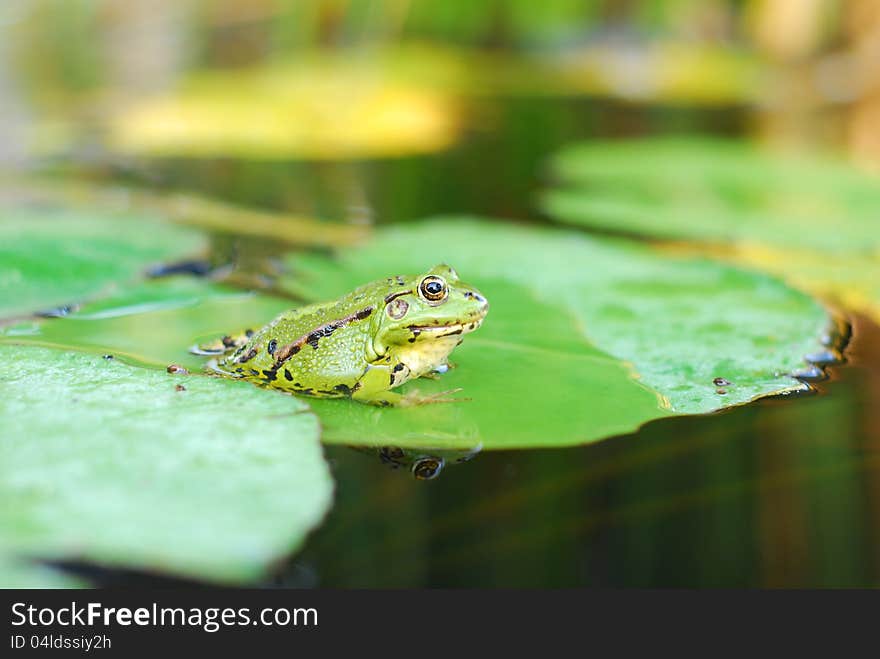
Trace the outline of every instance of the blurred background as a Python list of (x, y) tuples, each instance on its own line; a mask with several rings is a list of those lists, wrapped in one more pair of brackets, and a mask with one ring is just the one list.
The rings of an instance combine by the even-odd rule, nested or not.
[[(539, 177), (542, 157), (572, 138), (689, 131), (718, 132), (748, 137), (788, 149), (824, 148), (842, 152), (866, 168), (880, 166), (880, 138), (875, 128), (880, 107), (880, 7), (871, 0), (553, 0), (537, 4), (523, 0), (429, 2), (422, 0), (7, 0), (0, 9), (0, 113), (0, 163), (8, 169), (75, 168), (81, 173), (127, 176), (141, 184), (203, 190), (245, 202), (342, 219), (361, 219), (372, 207), (382, 208), (382, 218), (400, 219), (422, 209), (417, 199), (427, 195), (445, 211), (449, 196), (415, 180), (408, 167), (390, 166), (387, 178), (408, 188), (395, 199), (361, 167), (316, 167), (283, 175), (277, 162), (399, 160), (443, 151), (462, 190), (456, 207), (474, 211), (519, 212)], [(341, 205), (303, 201), (316, 184), (347, 193)]]
[[(726, 136), (793, 153), (832, 152), (868, 171), (880, 171), (880, 7), (876, 0), (378, 0), (3, 0), (0, 13), (0, 169), (9, 195), (36, 181), (105, 204), (97, 190), (117, 185), (360, 227), (455, 211), (543, 223), (534, 195), (548, 183), (547, 157), (572, 140), (692, 133)], [(428, 482), (411, 478), (408, 465), (424, 455), (389, 462), (383, 455), (328, 446), (338, 483), (337, 504), (323, 528), (280, 575), (276, 584), (302, 586), (567, 586), (862, 586), (880, 583), (880, 330), (866, 317), (851, 317), (857, 329), (847, 365), (835, 368), (821, 395), (790, 401), (769, 401), (710, 416), (652, 422), (635, 435), (575, 449), (485, 453), (459, 465), (452, 456), (441, 476)], [(259, 286), (279, 246), (271, 233), (245, 230), (243, 216), (210, 206), (215, 262), (235, 261), (238, 282)]]

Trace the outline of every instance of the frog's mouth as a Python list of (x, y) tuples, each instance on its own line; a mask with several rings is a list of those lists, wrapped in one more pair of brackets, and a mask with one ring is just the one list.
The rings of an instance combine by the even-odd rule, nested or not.
[(479, 328), (483, 322), (484, 316), (481, 316), (468, 321), (457, 323), (434, 325), (410, 325), (406, 327), (416, 336), (420, 334), (427, 334), (433, 338), (439, 338), (467, 334)]

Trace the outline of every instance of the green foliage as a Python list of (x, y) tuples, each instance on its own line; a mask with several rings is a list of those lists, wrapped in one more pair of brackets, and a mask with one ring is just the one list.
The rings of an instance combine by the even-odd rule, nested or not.
[(66, 318), (29, 321), (5, 327), (0, 340), (0, 495), (7, 504), (0, 513), (0, 563), (8, 583), (64, 585), (67, 580), (32, 560), (73, 559), (229, 583), (253, 582), (296, 548), (329, 508), (332, 484), (318, 440), (350, 444), (462, 449), (547, 447), (578, 444), (633, 431), (646, 421), (674, 414), (710, 411), (765, 395), (805, 388), (789, 375), (815, 346), (828, 318), (818, 303), (771, 278), (706, 260), (677, 258), (631, 242), (592, 238), (567, 230), (533, 228), (472, 218), (444, 218), (382, 229), (365, 246), (340, 249), (335, 257), (314, 253), (291, 256), (292, 273), (281, 285), (306, 299), (330, 299), (374, 278), (419, 270), (447, 260), (488, 296), (492, 307), (485, 324), (452, 354), (457, 367), (439, 378), (408, 384), (430, 393), (462, 387), (458, 402), (386, 410), (343, 400), (297, 399), (278, 392), (206, 375), (169, 375), (163, 367), (175, 362), (196, 371), (203, 362), (185, 352), (193, 342), (263, 324), (291, 305), (287, 300), (241, 293), (201, 279), (135, 280), (137, 272), (155, 259), (188, 253), (202, 242), (197, 235), (162, 223), (132, 224), (68, 213), (12, 216), (0, 228), (16, 247), (1, 263), (18, 278), (6, 277), (6, 309), (25, 309), (100, 296)]
[(17, 559), (3, 554), (0, 546), (0, 588), (78, 588), (84, 585), (79, 580), (66, 576), (53, 569), (28, 560)]
[[(787, 374), (803, 366), (803, 356), (819, 347), (817, 341), (828, 320), (821, 306), (772, 278), (705, 260), (673, 258), (627, 242), (595, 239), (567, 231), (534, 229), (465, 218), (444, 218), (383, 230), (365, 247), (341, 252), (336, 259), (300, 255), (291, 260), (295, 275), (286, 282), (293, 292), (317, 299), (332, 298), (366, 281), (391, 274), (423, 271), (427, 265), (446, 260), (487, 295), (492, 305), (485, 325), (452, 354), (458, 367), (436, 382), (407, 385), (433, 391), (461, 387), (469, 402), (401, 410), (373, 410), (322, 400), (312, 406), (321, 417), (326, 440), (370, 444), (379, 439), (409, 445), (460, 446), (482, 442), (484, 447), (547, 446), (583, 443), (634, 428), (650, 418), (675, 413), (707, 412), (769, 394), (805, 389)], [(722, 378), (731, 384), (718, 387), (715, 379)]]
[(224, 582), (246, 582), (260, 578), (270, 567), (300, 545), (306, 533), (320, 521), (331, 502), (332, 481), (320, 448), (318, 421), (303, 402), (289, 396), (274, 395), (243, 383), (204, 376), (183, 377), (134, 367), (100, 357), (35, 347), (0, 346), (0, 497), (5, 502), (0, 512), (1, 550), (7, 554), (40, 558), (83, 559), (108, 565), (166, 572)]
[(122, 290), (115, 295), (87, 305), (80, 311), (67, 317), (44, 322), (30, 321), (0, 329), (0, 341), (41, 345), (111, 354), (133, 363), (163, 367), (173, 363), (198, 372), (204, 363), (204, 358), (190, 354), (189, 349), (192, 345), (213, 340), (226, 334), (257, 328), (291, 305), (291, 301), (239, 291), (186, 276), (142, 282)]
[(742, 143), (708, 138), (658, 138), (638, 141), (589, 142), (565, 148), (553, 159), (553, 168), (562, 185), (544, 195), (543, 208), (555, 218), (578, 225), (667, 238), (695, 239), (719, 242), (757, 242), (785, 249), (811, 249), (825, 252), (876, 253), (880, 246), (880, 226), (876, 210), (880, 204), (880, 181), (842, 163), (817, 159), (770, 156)]
[(0, 317), (31, 313), (92, 298), (136, 277), (151, 263), (185, 257), (205, 247), (203, 235), (178, 227), (165, 225), (155, 220), (142, 217), (55, 210), (19, 210), (0, 210)]
[(565, 148), (552, 162), (561, 185), (543, 196), (543, 208), (557, 220), (585, 227), (708, 245), (720, 256), (785, 276), (799, 286), (880, 319), (880, 180), (842, 163), (819, 158), (786, 158), (762, 153), (749, 146), (729, 141), (691, 138), (663, 139), (622, 142), (591, 142)]
[[(314, 400), (309, 403), (321, 420), (324, 441), (357, 445), (387, 445), (407, 447), (497, 449), (573, 445), (633, 431), (643, 422), (669, 414), (656, 395), (633, 378), (628, 366), (584, 341), (574, 317), (565, 310), (538, 300), (530, 289), (500, 279), (492, 280), (486, 278), (477, 280), (493, 305), (488, 321), (476, 333), (467, 336), (451, 357), (456, 367), (435, 381), (421, 380), (404, 388), (429, 393), (461, 388), (461, 392), (451, 395), (459, 401), (398, 409), (388, 409), (335, 400)], [(345, 276), (358, 276), (348, 269)]]

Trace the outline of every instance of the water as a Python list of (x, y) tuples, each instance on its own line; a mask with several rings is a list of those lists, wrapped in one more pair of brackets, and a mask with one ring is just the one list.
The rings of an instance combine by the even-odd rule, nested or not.
[[(783, 400), (767, 400), (706, 416), (663, 419), (649, 423), (636, 433), (577, 448), (448, 455), (326, 447), (337, 485), (335, 506), (304, 549), (266, 585), (349, 587), (470, 586), (864, 586), (880, 584), (880, 326), (856, 316), (845, 363), (827, 367), (831, 378), (814, 384), (820, 393)], [(202, 193), (235, 202), (351, 221), (399, 222), (440, 213), (469, 213), (543, 223), (533, 210), (534, 194), (546, 180), (545, 158), (563, 143), (586, 137), (634, 135), (686, 130), (740, 136), (749, 119), (741, 109), (692, 111), (585, 100), (520, 99), (493, 106), (491, 125), (473, 128), (459, 146), (441, 155), (356, 163), (272, 163), (226, 160), (178, 160), (74, 164), (65, 171), (161, 189)], [(215, 263), (234, 256), (241, 271), (259, 273), (279, 248), (270, 241), (225, 235), (214, 238)], [(136, 583), (138, 574), (89, 573), (103, 583)], [(825, 354), (810, 360), (821, 366), (835, 362)], [(819, 381), (822, 371), (803, 375)]]
[[(410, 467), (419, 455), (390, 460), (387, 455), (332, 446), (326, 448), (337, 483), (336, 503), (324, 524), (276, 581), (284, 585), (345, 587), (368, 586), (859, 586), (880, 584), (880, 415), (880, 329), (865, 318), (856, 318), (846, 365), (833, 366), (818, 395), (787, 400), (768, 400), (707, 416), (652, 421), (635, 434), (572, 449), (482, 452), (461, 463), (449, 455), (441, 472), (428, 481), (415, 479)], [(318, 165), (307, 180), (315, 186), (306, 207), (334, 213), (334, 199), (368, 199), (370, 213), (380, 224), (440, 213), (466, 212), (539, 221), (532, 209), (534, 194), (544, 179), (545, 156), (567, 141), (591, 136), (630, 135), (681, 129), (738, 135), (747, 121), (737, 110), (701, 112), (633, 108), (610, 102), (520, 100), (503, 105), (494, 130), (476, 131), (459, 147), (440, 156), (348, 165)], [(306, 168), (250, 163), (225, 163), (245, 180), (284, 181)], [(259, 186), (222, 188), (231, 201), (284, 207), (280, 188)], [(190, 163), (166, 163), (168, 177), (206, 192), (220, 192), (203, 173), (217, 163), (190, 169)], [(364, 207), (338, 209), (334, 215), (351, 217)]]
[(857, 318), (848, 364), (832, 368), (822, 394), (788, 400), (767, 400), (706, 416), (664, 419), (648, 423), (636, 433), (577, 448), (554, 450), (482, 452), (465, 463), (448, 465), (434, 481), (418, 481), (404, 468), (393, 469), (377, 456), (334, 446), (327, 450), (337, 482), (337, 502), (326, 521), (280, 579), (286, 585), (349, 587), (472, 586), (561, 587), (578, 585), (659, 587), (736, 586), (866, 586), (880, 583), (880, 416), (877, 411), (880, 388), (880, 327)]

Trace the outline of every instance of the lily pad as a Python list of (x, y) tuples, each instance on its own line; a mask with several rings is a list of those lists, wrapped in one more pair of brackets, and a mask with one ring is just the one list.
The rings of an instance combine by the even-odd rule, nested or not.
[(41, 210), (31, 209), (0, 210), (0, 317), (26, 314), (81, 301), (114, 289), (114, 284), (132, 279), (153, 263), (180, 258), (195, 253), (204, 248), (205, 240), (201, 234), (179, 227), (164, 224), (148, 217), (105, 215), (46, 208)]
[(85, 585), (79, 580), (69, 577), (57, 570), (27, 560), (17, 559), (0, 554), (0, 588), (79, 588)]
[[(562, 186), (543, 195), (543, 210), (558, 220), (595, 229), (612, 230), (675, 241), (698, 243), (691, 251), (705, 252), (708, 245), (714, 255), (782, 275), (795, 285), (880, 319), (880, 217), (880, 179), (841, 162), (819, 158), (768, 156), (747, 145), (720, 140), (685, 138), (577, 144), (562, 151), (553, 162)], [(683, 251), (687, 248), (676, 243), (676, 249)]]
[(90, 355), (42, 348), (0, 345), (0, 499), (0, 534), (6, 556), (46, 559), (80, 559), (103, 564), (172, 573), (219, 582), (237, 583), (255, 580), (301, 544), (306, 534), (320, 521), (331, 503), (332, 481), (320, 447), (318, 421), (302, 401), (241, 383), (207, 376), (177, 377)]
[(280, 312), (295, 305), (288, 300), (236, 290), (201, 279), (176, 277), (141, 282), (99, 301), (86, 305), (82, 309), (63, 318), (27, 321), (0, 329), (0, 343), (30, 344), (89, 351), (99, 354), (109, 354), (135, 364), (162, 367), (175, 364), (193, 371), (200, 371), (205, 359), (189, 353), (192, 344), (209, 341), (229, 333), (260, 327)]
[[(324, 442), (358, 445), (389, 445), (412, 448), (492, 449), (571, 445), (633, 431), (647, 420), (670, 414), (659, 396), (634, 378), (630, 367), (584, 341), (575, 318), (564, 309), (540, 302), (529, 289), (501, 280), (480, 279), (481, 290), (492, 300), (491, 318), (478, 332), (467, 336), (451, 357), (456, 367), (436, 381), (421, 380), (406, 387), (429, 393), (461, 388), (457, 402), (391, 410), (347, 401), (315, 399), (309, 404), (321, 420)], [(546, 318), (553, 318), (553, 328), (548, 332)]]
[(340, 159), (392, 156), (434, 152), (450, 146), (458, 137), (460, 121), (457, 105), (447, 94), (421, 86), (388, 79), (381, 70), (362, 65), (357, 57), (318, 58), (301, 66), (278, 66), (247, 71), (202, 73), (189, 79), (175, 94), (141, 102), (116, 118), (110, 129), (111, 145), (119, 151), (156, 156), (225, 156), (275, 159), (279, 158)]
[(487, 448), (572, 445), (630, 431), (651, 418), (672, 414), (707, 412), (767, 395), (806, 390), (806, 385), (788, 375), (803, 366), (803, 355), (815, 350), (829, 317), (819, 303), (773, 278), (704, 259), (678, 259), (626, 241), (590, 238), (575, 232), (501, 224), (470, 218), (442, 218), (380, 231), (373, 242), (331, 258), (314, 255), (291, 256), (292, 275), (285, 283), (295, 293), (322, 300), (335, 297), (366, 281), (391, 274), (423, 271), (435, 262), (448, 261), (486, 294), (492, 306), (487, 321), (452, 354), (458, 366), (438, 381), (409, 384), (427, 392), (462, 387), (463, 402), (404, 409), (374, 409), (338, 401), (313, 401), (312, 406), (322, 419), (325, 441), (363, 444), (392, 443), (408, 446), (482, 447)]

